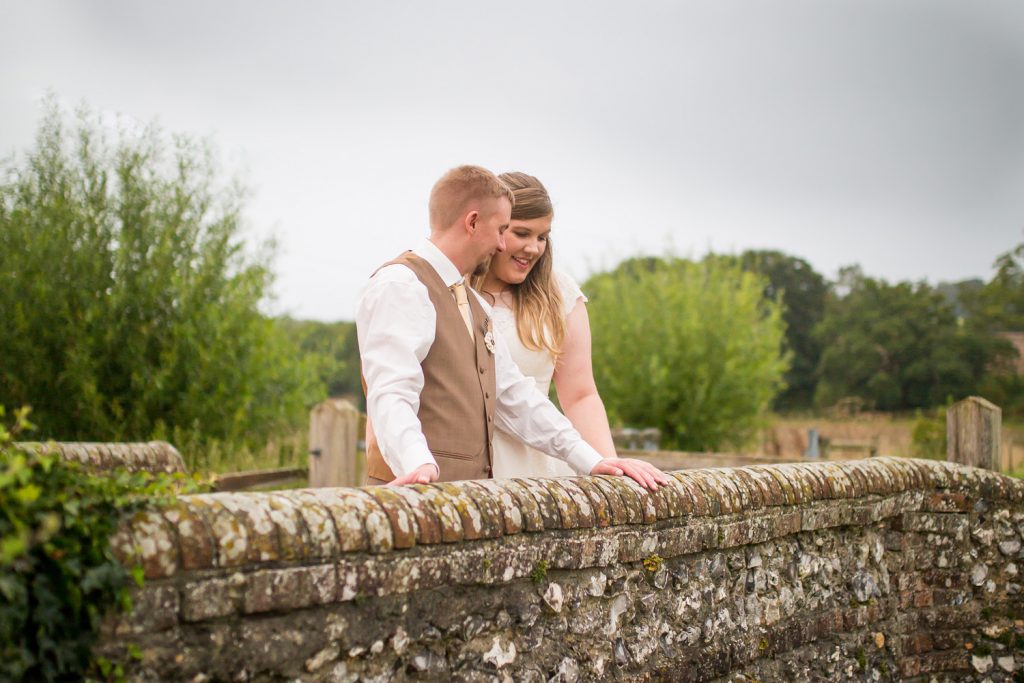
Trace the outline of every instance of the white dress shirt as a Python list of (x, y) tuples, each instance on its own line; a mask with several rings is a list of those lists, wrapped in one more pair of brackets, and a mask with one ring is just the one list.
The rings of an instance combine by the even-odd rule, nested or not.
[[(356, 323), (363, 375), (367, 385), (367, 412), (384, 460), (396, 476), (407, 474), (423, 464), (436, 464), (423, 434), (418, 414), (424, 379), (421, 365), (434, 341), (437, 314), (426, 289), (409, 267), (393, 264), (380, 269), (368, 282), (357, 304)], [(535, 381), (523, 375), (513, 361), (504, 339), (495, 330), (496, 426), (536, 449), (565, 461), (577, 473), (587, 475), (602, 458), (579, 434), (546, 397), (537, 390)], [(454, 264), (428, 239), (412, 252), (429, 263), (449, 288), (464, 278)], [(486, 313), (491, 316), (491, 307), (474, 291)]]

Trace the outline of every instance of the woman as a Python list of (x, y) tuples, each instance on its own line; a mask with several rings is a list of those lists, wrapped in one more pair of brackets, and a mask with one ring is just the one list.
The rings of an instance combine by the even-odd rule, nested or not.
[[(510, 172), (499, 176), (513, 191), (515, 198), (510, 224), (505, 233), (505, 251), (496, 253), (486, 274), (473, 278), (472, 285), (492, 304), (494, 325), (508, 344), (513, 358), (523, 374), (534, 378), (540, 391), (547, 395), (553, 378), (561, 408), (583, 439), (604, 456), (616, 456), (605, 409), (594, 382), (591, 363), (591, 337), (585, 297), (572, 278), (553, 270), (550, 238), (553, 210), (547, 191), (537, 178), (520, 172)], [(567, 464), (533, 449), (499, 430), (494, 435), (492, 454), (494, 478), (570, 476), (575, 474)]]

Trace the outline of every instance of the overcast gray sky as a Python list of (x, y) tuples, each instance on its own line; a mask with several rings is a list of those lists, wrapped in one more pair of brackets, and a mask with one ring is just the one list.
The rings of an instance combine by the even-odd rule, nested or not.
[(867, 273), (893, 280), (988, 278), (994, 258), (1024, 240), (1024, 3), (1019, 0), (819, 0), (631, 2), (335, 2), (0, 0), (0, 156), (29, 149), (47, 91), (62, 101), (212, 139), (230, 168), (251, 188), (247, 226), (254, 236), (276, 235), (280, 243), (276, 311), (325, 320), (352, 319), (357, 291), (375, 267), (426, 235), (426, 198), (436, 177), (461, 162), (529, 172), (544, 180), (557, 206), (553, 237), (560, 267), (581, 279), (628, 256), (672, 250), (682, 255), (772, 247), (805, 258), (829, 278), (844, 264), (859, 263)]

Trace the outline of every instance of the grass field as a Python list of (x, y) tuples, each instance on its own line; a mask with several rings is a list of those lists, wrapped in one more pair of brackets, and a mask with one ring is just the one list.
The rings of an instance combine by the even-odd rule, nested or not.
[[(944, 422), (938, 417), (865, 413), (861, 415), (843, 418), (820, 416), (776, 416), (771, 419), (769, 426), (762, 430), (755, 448), (768, 455), (794, 457), (803, 454), (808, 446), (808, 431), (816, 428), (820, 436), (833, 442), (873, 444), (879, 455), (907, 456), (945, 458), (941, 447), (928, 450), (922, 443), (915, 444), (913, 435), (919, 420), (931, 420), (933, 426), (940, 434), (944, 432)], [(1024, 473), (1024, 425), (1017, 422), (1003, 422), (1002, 446), (1005, 470)]]
[(190, 471), (213, 473), (227, 473), (288, 467), (302, 467), (308, 465), (308, 427), (303, 427), (290, 434), (279, 437), (258, 448), (242, 445), (234, 445), (215, 442), (202, 446), (175, 443)]

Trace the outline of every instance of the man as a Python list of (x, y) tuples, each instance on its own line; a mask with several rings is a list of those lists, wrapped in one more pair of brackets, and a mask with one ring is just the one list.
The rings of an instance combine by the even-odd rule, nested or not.
[(563, 415), (518, 370), (503, 342), (491, 331), (488, 306), (463, 283), (466, 276), (487, 266), (495, 252), (505, 250), (503, 234), (509, 223), (513, 199), (511, 191), (492, 173), (477, 166), (461, 166), (446, 173), (434, 186), (429, 201), (430, 237), (423, 244), (381, 267), (366, 284), (357, 307), (356, 325), (366, 391), (368, 420), (367, 459), (368, 481), (372, 484), (400, 484), (486, 478), (491, 476), (490, 442), (496, 425), (537, 449), (563, 459), (578, 473), (628, 475), (652, 491), (668, 479), (646, 461), (602, 457), (580, 437)]

